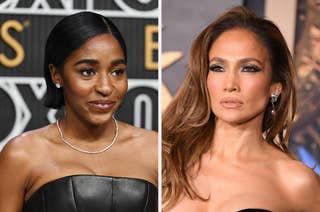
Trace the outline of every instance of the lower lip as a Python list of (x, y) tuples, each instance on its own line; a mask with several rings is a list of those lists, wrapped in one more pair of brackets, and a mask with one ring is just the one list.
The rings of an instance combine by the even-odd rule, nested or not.
[(221, 104), (224, 108), (231, 109), (236, 109), (241, 107), (242, 105), (242, 103), (236, 102), (221, 102)]
[(93, 103), (89, 103), (89, 106), (94, 110), (100, 112), (109, 112), (114, 107), (115, 103), (103, 104)]

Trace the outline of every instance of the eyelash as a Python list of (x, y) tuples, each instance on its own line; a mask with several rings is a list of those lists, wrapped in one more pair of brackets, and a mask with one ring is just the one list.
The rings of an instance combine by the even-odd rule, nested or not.
[[(261, 68), (257, 67), (259, 66), (253, 65), (246, 65), (242, 67), (241, 66), (241, 71), (244, 72), (257, 72), (261, 71)], [(223, 66), (217, 65), (211, 65), (210, 67), (209, 65), (209, 70), (215, 72), (224, 72), (224, 70)]]
[(91, 76), (95, 74), (95, 71), (92, 69), (84, 69), (80, 71), (82, 76), (87, 77)]
[[(85, 77), (89, 77), (94, 75), (95, 73), (96, 72), (92, 69), (84, 69), (80, 71), (81, 75)], [(118, 77), (123, 75), (125, 71), (126, 70), (120, 69), (116, 69), (112, 71), (111, 74), (111, 75), (116, 76)]]
[(218, 65), (211, 65), (210, 67), (209, 65), (209, 70), (215, 72), (223, 72), (223, 67)]
[(247, 66), (243, 66), (242, 69), (243, 70), (247, 70), (245, 71), (243, 72), (257, 72), (261, 71), (261, 68), (257, 67), (259, 66), (253, 65), (245, 65)]
[(123, 69), (117, 69), (113, 70), (111, 74), (114, 76), (122, 76), (124, 74), (125, 70)]

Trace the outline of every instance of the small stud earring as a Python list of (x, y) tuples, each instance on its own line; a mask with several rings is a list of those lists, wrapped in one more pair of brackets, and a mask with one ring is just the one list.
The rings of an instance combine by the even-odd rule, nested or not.
[(61, 88), (61, 85), (59, 83), (55, 83), (56, 88), (59, 88), (57, 89)]
[(276, 111), (275, 113), (275, 107), (274, 103), (277, 102), (279, 95), (280, 94), (271, 94), (271, 101), (270, 99), (272, 106), (271, 114), (274, 115), (275, 115)]

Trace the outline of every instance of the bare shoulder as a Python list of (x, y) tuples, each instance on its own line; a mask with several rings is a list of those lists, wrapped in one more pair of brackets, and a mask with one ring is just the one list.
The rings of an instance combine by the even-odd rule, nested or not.
[(140, 128), (130, 125), (126, 123), (121, 122), (119, 126), (120, 126), (120, 130), (123, 130), (124, 138), (128, 139), (129, 140), (134, 140), (143, 143), (147, 143), (150, 145), (157, 145), (158, 137), (158, 133), (154, 131)]
[(21, 135), (20, 135), (8, 141), (8, 142), (5, 146), (0, 153), (0, 167), (14, 166), (27, 164), (29, 159), (31, 156), (27, 150), (28, 145), (27, 145), (25, 141), (26, 139)]
[[(52, 131), (46, 127), (44, 128), (27, 132), (20, 135), (12, 139), (8, 142), (0, 153), (0, 176), (0, 211), (21, 211), (26, 192), (30, 187), (32, 180), (32, 175), (35, 164), (39, 163), (43, 166), (43, 158), (45, 158), (46, 154), (43, 150), (47, 142), (45, 142), (46, 138)], [(10, 191), (10, 195), (8, 195), (8, 191)]]
[(33, 160), (37, 153), (41, 152), (41, 147), (46, 143), (42, 141), (49, 139), (47, 138), (51, 131), (48, 126), (42, 128), (26, 132), (9, 140), (8, 142), (0, 153), (0, 159), (6, 163), (18, 163), (20, 162), (26, 164), (30, 161)]
[[(310, 209), (310, 207), (320, 207), (320, 179), (318, 175), (310, 168), (301, 162), (296, 160), (290, 159), (280, 161), (279, 172), (278, 174), (281, 179), (282, 186), (284, 191), (287, 195), (294, 205), (296, 205), (302, 209)], [(320, 208), (316, 208), (318, 212), (318, 209), (320, 212)]]
[(121, 135), (121, 139), (123, 143), (123, 144), (127, 144), (125, 145), (130, 148), (130, 152), (134, 150), (141, 153), (141, 157), (143, 157), (145, 161), (146, 160), (153, 161), (157, 161), (158, 143), (158, 133), (154, 131), (144, 129), (140, 128), (124, 123), (120, 122), (122, 123), (119, 123), (119, 138)]
[[(132, 155), (134, 161), (140, 161), (136, 163), (141, 165), (145, 171), (143, 171), (145, 178), (148, 179), (156, 185), (157, 184), (158, 168), (158, 134), (154, 131), (138, 128), (128, 124), (120, 122), (119, 125), (119, 138), (121, 135), (121, 141), (126, 151), (131, 152), (126, 156), (130, 157)], [(134, 154), (130, 153), (134, 152)]]
[(299, 188), (297, 187), (305, 188), (314, 188), (314, 186), (320, 186), (319, 176), (310, 168), (301, 162), (297, 160), (289, 159), (282, 161), (282, 162), (280, 170), (281, 172), (280, 174), (285, 178), (290, 179), (291, 185), (293, 187)]

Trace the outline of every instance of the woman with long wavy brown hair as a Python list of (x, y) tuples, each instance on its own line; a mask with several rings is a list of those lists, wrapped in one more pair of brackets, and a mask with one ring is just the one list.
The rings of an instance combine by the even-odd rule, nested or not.
[(191, 50), (188, 71), (183, 83), (172, 102), (164, 112), (162, 129), (163, 143), (163, 211), (249, 211), (253, 209), (257, 211), (320, 211), (320, 189), (319, 178), (313, 171), (291, 156), (288, 149), (288, 140), (296, 106), (294, 66), (289, 50), (279, 29), (270, 21), (258, 17), (251, 11), (243, 7), (234, 7), (205, 28), (194, 41)]

